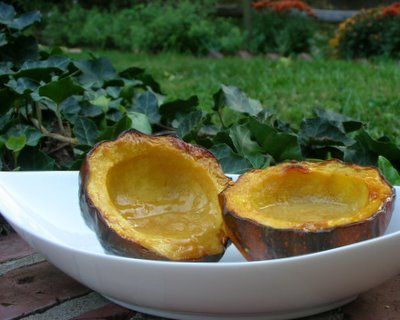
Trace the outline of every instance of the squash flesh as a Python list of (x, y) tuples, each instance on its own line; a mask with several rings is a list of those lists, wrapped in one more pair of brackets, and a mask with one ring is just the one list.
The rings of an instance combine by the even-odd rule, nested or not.
[(383, 202), (391, 195), (390, 187), (382, 183), (381, 178), (375, 171), (366, 169), (362, 171), (334, 162), (333, 163), (321, 165), (317, 163), (303, 163), (299, 165), (285, 164), (270, 168), (264, 171), (256, 171), (248, 174), (232, 188), (226, 192), (228, 200), (228, 207), (235, 208), (241, 217), (251, 219), (261, 224), (279, 229), (295, 229), (320, 230), (357, 222), (368, 218), (378, 211)]
[(101, 146), (91, 157), (91, 171), (99, 173), (89, 178), (88, 189), (91, 198), (102, 211), (105, 218), (117, 233), (171, 260), (190, 260), (219, 254), (224, 251), (224, 232), (222, 218), (217, 196), (221, 187), (206, 168), (187, 155), (165, 142), (141, 141), (140, 149), (131, 141), (120, 140), (108, 145)]
[(156, 237), (161, 236), (176, 239), (187, 240), (195, 246), (199, 239), (212, 230), (218, 211), (218, 204), (213, 194), (217, 194), (217, 190), (206, 175), (200, 171), (190, 170), (187, 164), (183, 163), (177, 166), (175, 157), (168, 157), (164, 154), (162, 158), (156, 155), (147, 154), (118, 164), (111, 169), (108, 175), (107, 188), (114, 205), (125, 219), (129, 221), (136, 230), (149, 236)]
[(315, 223), (330, 223), (333, 219), (338, 220), (354, 219), (355, 212), (365, 206), (368, 200), (368, 190), (365, 184), (359, 179), (354, 179), (338, 174), (310, 173), (305, 177), (303, 173), (299, 172), (288, 172), (284, 176), (280, 175), (272, 176), (265, 180), (259, 192), (255, 194), (255, 203), (258, 207), (264, 223), (270, 223), (274, 221), (278, 221), (282, 223), (289, 221), (294, 224)]

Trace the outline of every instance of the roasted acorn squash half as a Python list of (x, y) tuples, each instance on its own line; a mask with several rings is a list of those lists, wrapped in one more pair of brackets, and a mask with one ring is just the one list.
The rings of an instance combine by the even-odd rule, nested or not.
[(134, 131), (126, 131), (114, 141), (103, 142), (95, 146), (87, 155), (80, 172), (80, 207), (86, 221), (96, 232), (103, 246), (114, 253), (126, 256), (149, 259), (181, 261), (214, 261), (219, 259), (224, 252), (227, 239), (217, 195), (229, 184), (230, 179), (225, 176), (214, 156), (206, 150), (186, 143), (177, 138), (169, 136), (150, 136)]
[(325, 161), (323, 162), (290, 162), (260, 170), (254, 170), (242, 175), (234, 185), (227, 188), (220, 196), (220, 200), (229, 237), (247, 260), (262, 260), (287, 257), (321, 251), (369, 239), (382, 235), (385, 231), (391, 218), (394, 203), (395, 191), (385, 180), (376, 168), (363, 167), (338, 161)]

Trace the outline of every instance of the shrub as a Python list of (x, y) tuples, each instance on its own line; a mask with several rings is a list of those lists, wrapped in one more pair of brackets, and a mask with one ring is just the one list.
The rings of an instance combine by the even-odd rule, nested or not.
[(65, 13), (56, 8), (50, 11), (45, 29), (42, 33), (42, 39), (49, 44), (63, 44), (71, 46), (83, 46), (107, 48), (115, 48), (125, 50), (152, 52), (168, 51), (187, 52), (195, 54), (205, 54), (212, 50), (220, 50), (226, 53), (233, 53), (242, 47), (244, 37), (240, 29), (229, 20), (215, 17), (213, 16), (214, 1), (201, 1), (193, 3), (187, 0), (183, 0), (177, 3), (156, 1), (135, 5), (131, 8), (117, 10), (113, 12), (96, 9), (83, 9), (76, 4), (71, 6)]
[(272, 8), (266, 7), (262, 10), (258, 7), (258, 12), (254, 15), (253, 24), (253, 36), (250, 43), (250, 49), (255, 52), (277, 52), (283, 55), (295, 54), (305, 52), (310, 52), (315, 26), (315, 21), (306, 14), (296, 11), (276, 11)]
[(113, 45), (112, 39), (113, 35), (113, 27), (110, 28), (111, 17), (104, 14), (96, 8), (91, 10), (90, 9), (90, 14), (86, 16), (85, 22), (81, 31), (81, 38), (85, 41), (87, 46), (101, 48), (112, 47)]
[(235, 53), (243, 47), (245, 40), (245, 36), (239, 27), (235, 25), (231, 22), (226, 19), (221, 18), (217, 20), (217, 33), (218, 41), (216, 47), (213, 49), (229, 54)]
[(40, 31), (43, 42), (48, 44), (66, 45), (77, 46), (86, 41), (82, 34), (82, 33), (88, 16), (85, 11), (80, 8), (79, 5), (72, 5), (69, 9), (63, 11), (57, 7), (55, 7), (44, 16), (46, 27)]
[(117, 11), (113, 14), (113, 21), (109, 27), (112, 31), (112, 37), (111, 37), (114, 47), (122, 50), (135, 51), (139, 51), (143, 50), (147, 46), (146, 44), (149, 40), (149, 36), (147, 32), (146, 25), (141, 23), (139, 15), (138, 10), (128, 9)]
[(385, 56), (395, 58), (400, 57), (400, 3), (396, 3), (386, 7), (382, 7), (364, 10), (340, 24), (334, 36), (330, 41), (330, 46), (336, 50), (338, 55), (345, 58), (363, 58), (375, 56)]

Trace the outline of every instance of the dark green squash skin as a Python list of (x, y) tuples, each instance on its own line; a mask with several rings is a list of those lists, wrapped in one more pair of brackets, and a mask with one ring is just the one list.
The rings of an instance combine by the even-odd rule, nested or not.
[[(167, 257), (157, 254), (135, 242), (125, 238), (116, 232), (109, 223), (105, 220), (101, 210), (94, 205), (87, 192), (87, 185), (89, 180), (90, 170), (89, 160), (92, 153), (103, 143), (108, 143), (106, 142), (100, 142), (94, 146), (92, 150), (86, 155), (79, 172), (79, 202), (82, 215), (86, 223), (96, 234), (103, 248), (108, 252), (127, 257), (144, 259), (170, 261)], [(206, 256), (198, 259), (188, 260), (178, 260), (182, 262), (212, 262), (219, 261), (225, 252), (223, 250), (219, 255)], [(134, 130), (128, 130), (120, 135), (117, 139), (127, 134), (134, 134), (145, 135)], [(178, 144), (179, 142), (185, 150), (189, 149), (186, 143), (176, 138)], [(224, 246), (227, 247), (227, 239), (224, 239)], [(208, 152), (204, 155), (209, 157), (210, 153), (206, 150), (203, 150)], [(203, 148), (199, 151), (202, 152)]]
[(350, 224), (319, 231), (313, 231), (290, 229), (277, 229), (260, 224), (253, 220), (242, 217), (231, 208), (227, 208), (225, 194), (221, 193), (219, 198), (223, 214), (224, 221), (227, 227), (228, 236), (245, 258), (249, 261), (265, 260), (283, 258), (313, 253), (347, 245), (377, 237), (383, 235), (387, 228), (393, 212), (396, 194), (394, 188), (392, 188), (392, 194), (375, 214), (366, 220)]

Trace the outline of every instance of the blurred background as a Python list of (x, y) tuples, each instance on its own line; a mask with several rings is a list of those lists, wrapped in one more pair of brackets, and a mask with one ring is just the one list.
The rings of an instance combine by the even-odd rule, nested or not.
[[(198, 1), (182, 0), (113, 0), (13, 0), (8, 2), (14, 6), (18, 14), (31, 11), (41, 11), (23, 15), (20, 21), (29, 21), (30, 27), (20, 24), (15, 26), (23, 30), (24, 37), (31, 35), (41, 50), (51, 55), (62, 53), (75, 61), (88, 58), (103, 66), (108, 65), (114, 74), (134, 65), (154, 77), (153, 81), (169, 101), (196, 98), (202, 111), (212, 113), (214, 102), (213, 94), (225, 84), (240, 88), (250, 97), (259, 100), (264, 108), (292, 126), (295, 131), (300, 129), (305, 118), (314, 116), (317, 108), (329, 109), (363, 122), (373, 137), (387, 137), (400, 143), (400, 119), (398, 111), (400, 107), (400, 1), (366, 1), (318, 0), (310, 1), (288, 0), (252, 1), (202, 0)], [(13, 83), (11, 79), (4, 93), (11, 87), (25, 97), (32, 83)], [(118, 92), (107, 92), (107, 99), (116, 100), (113, 111), (119, 104)], [(106, 123), (100, 121), (97, 125), (100, 129), (120, 119), (110, 115)], [(20, 47), (16, 46), (8, 54), (18, 54)], [(106, 94), (96, 89), (95, 95)], [(104, 56), (107, 60), (92, 60)], [(11, 40), (14, 36), (5, 29)], [(37, 99), (34, 93), (29, 99)], [(96, 113), (93, 119), (101, 118)], [(32, 48), (25, 48), (30, 53)]]
[(251, 96), (260, 100), (268, 108), (277, 112), (285, 120), (297, 123), (306, 115), (310, 115), (315, 107), (325, 107), (371, 123), (374, 131), (396, 138), (400, 132), (400, 118), (395, 115), (400, 106), (398, 60), (400, 56), (400, 4), (395, 1), (323, 0), (306, 1), (284, 0), (271, 1), (225, 0), (178, 1), (92, 0), (14, 0), (10, 2), (21, 12), (39, 9), (42, 13), (42, 21), (29, 30), (39, 41), (42, 46), (59, 46), (73, 57), (105, 56), (120, 70), (132, 65), (143, 67), (159, 81), (167, 94), (172, 97), (188, 97), (193, 94), (198, 95), (201, 103), (206, 108), (212, 104), (211, 92), (215, 92), (221, 83), (228, 83), (241, 88)]

